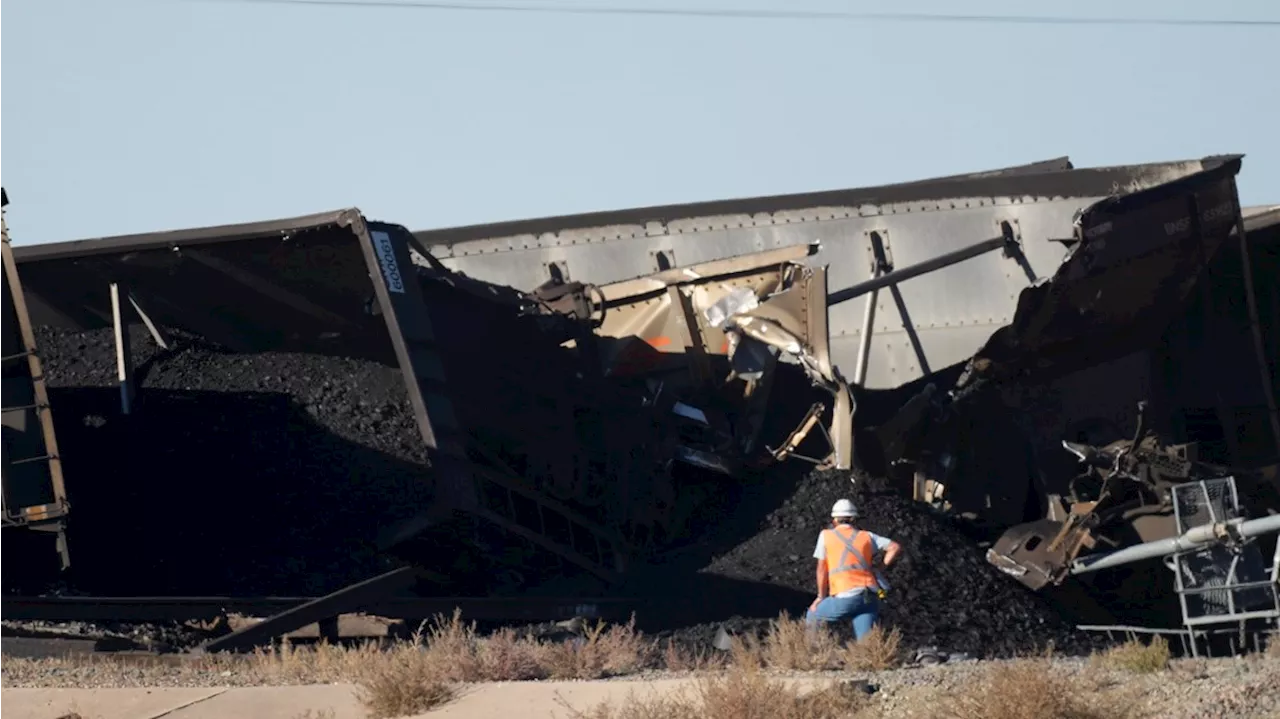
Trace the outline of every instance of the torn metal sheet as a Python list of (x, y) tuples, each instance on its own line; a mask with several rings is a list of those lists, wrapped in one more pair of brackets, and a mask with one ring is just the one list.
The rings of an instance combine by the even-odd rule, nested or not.
[[(742, 413), (723, 422), (702, 422), (720, 436), (718, 446), (732, 445), (744, 456), (754, 451), (765, 412), (769, 411), (769, 386), (778, 361), (799, 365), (814, 384), (831, 394), (835, 414), (823, 431), (832, 446), (830, 455), (818, 462), (849, 468), (852, 454), (851, 400), (847, 384), (831, 364), (828, 341), (826, 267), (810, 267), (799, 262), (819, 251), (817, 244), (769, 251), (663, 271), (647, 276), (598, 287), (602, 317), (594, 333), (603, 340), (599, 349), (605, 376), (662, 376), (664, 391), (683, 398), (677, 405), (688, 408), (727, 400)], [(731, 472), (733, 461), (709, 461), (706, 450), (684, 447), (682, 458), (703, 467)], [(814, 416), (810, 412), (783, 445), (799, 444), (813, 427)], [(794, 451), (795, 446), (773, 456), (780, 459)]]
[[(941, 376), (903, 400), (899, 410), (875, 422), (879, 455), (864, 453), (885, 468), (902, 467), (925, 475), (914, 483), (942, 485), (950, 510), (998, 525), (1018, 524), (1031, 497), (1058, 490), (1031, 485), (1044, 475), (1043, 457), (1061, 438), (1060, 429), (1109, 415), (1119, 402), (1127, 402), (1128, 390), (1141, 391), (1153, 364), (1141, 360), (1100, 374), (1103, 363), (1116, 361), (1155, 345), (1167, 327), (1185, 311), (1190, 291), (1234, 228), (1237, 202), (1234, 178), (1240, 167), (1239, 158), (1229, 158), (1205, 170), (1092, 204), (1079, 215), (1070, 252), (1049, 280), (1023, 289), (1012, 322), (994, 331), (953, 381)], [(1033, 411), (1042, 396), (1057, 394), (1056, 387), (1074, 387), (1070, 404), (1064, 403), (1042, 427)], [(1100, 378), (1125, 391), (1101, 391)], [(963, 458), (945, 467), (944, 457)], [(984, 434), (970, 430), (979, 425), (988, 429)]]
[(1012, 323), (996, 331), (970, 362), (972, 376), (961, 382), (961, 387), (980, 378), (1013, 379), (1030, 375), (1059, 375), (1120, 356), (1153, 343), (1180, 311), (1204, 269), (1235, 228), (1238, 206), (1234, 178), (1242, 165), (1237, 157), (1215, 168), (1131, 194), (1106, 199), (1088, 208), (1076, 222), (1076, 244), (1048, 282), (1022, 291)]

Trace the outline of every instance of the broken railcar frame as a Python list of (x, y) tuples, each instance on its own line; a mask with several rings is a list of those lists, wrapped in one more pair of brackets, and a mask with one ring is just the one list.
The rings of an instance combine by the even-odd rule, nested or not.
[[(589, 516), (556, 498), (525, 469), (504, 463), (486, 439), (471, 436), (478, 427), (472, 407), (481, 404), (448, 379), (461, 360), (441, 348), (441, 343), (470, 343), (464, 320), (440, 299), (468, 297), (498, 313), (539, 315), (551, 324), (524, 338), (558, 351), (559, 337), (625, 349), (675, 334), (681, 340), (659, 353), (677, 359), (662, 375), (646, 403), (692, 411), (681, 399), (709, 399), (686, 379), (697, 376), (710, 390), (708, 355), (764, 357), (788, 355), (847, 408), (849, 395), (827, 361), (825, 272), (795, 262), (817, 248), (784, 248), (574, 292), (599, 294), (605, 316), (598, 332), (582, 331), (589, 319), (553, 307), (553, 287), (529, 294), (467, 278), (440, 267), (416, 267), (410, 260), (415, 237), (399, 226), (367, 221), (354, 209), (285, 220), (19, 248), (18, 257), (31, 280), (29, 294), (39, 322), (78, 328), (115, 327), (124, 413), (130, 412), (135, 374), (129, 355), (126, 308), (131, 306), (159, 343), (165, 341), (159, 327), (181, 327), (238, 352), (283, 349), (362, 356), (400, 366), (422, 439), (430, 451), (436, 502), (429, 509), (388, 529), (384, 546), (400, 546), (427, 528), (463, 514), (498, 527), (610, 582), (621, 576), (632, 548), (614, 523)], [(761, 407), (757, 402), (750, 422), (727, 422), (751, 396), (749, 392), (703, 415), (704, 447), (678, 441), (673, 458), (706, 468), (717, 463), (731, 471), (759, 440)], [(625, 380), (627, 356), (607, 353), (583, 358), (603, 376)], [(707, 310), (731, 292), (748, 292), (751, 302), (712, 320)], [(817, 419), (809, 415), (770, 457), (775, 461), (794, 451)], [(498, 356), (510, 337), (483, 335), (479, 353)], [(561, 291), (554, 299), (590, 304)], [(553, 537), (548, 521), (569, 529)], [(655, 413), (638, 402), (630, 414)], [(639, 482), (657, 481), (640, 473)]]
[[(400, 366), (423, 442), (433, 452), (431, 473), (442, 513), (466, 512), (506, 528), (600, 575), (613, 576), (621, 555), (618, 538), (496, 471), (476, 471), (466, 454), (466, 441), (448, 392), (431, 311), (423, 301), (417, 273), (408, 256), (412, 235), (398, 226), (366, 221), (358, 210), (350, 209), (284, 220), (15, 248), (15, 255), (29, 281), (27, 291), (35, 322), (83, 329), (117, 326), (118, 353), (129, 354), (120, 331), (119, 288), (123, 287), (147, 309), (148, 324), (183, 328), (236, 351), (288, 349), (366, 357)], [(564, 546), (477, 501), (476, 484), (496, 485), (536, 503), (540, 513), (557, 515), (599, 546), (597, 556), (589, 561), (581, 552)], [(237, 304), (225, 300), (238, 294), (255, 299)], [(125, 372), (123, 386), (132, 382), (131, 372)]]
[[(1280, 511), (1276, 474), (1280, 453), (1273, 371), (1280, 321), (1274, 297), (1269, 312), (1258, 298), (1252, 277), (1275, 275), (1277, 252), (1274, 211), (1247, 214), (1238, 205), (1235, 162), (1097, 203), (1081, 215), (1072, 253), (1052, 279), (1022, 292), (1014, 321), (994, 334), (947, 392), (931, 388), (912, 399), (890, 428), (891, 459), (907, 459), (916, 469), (913, 488), (918, 499), (950, 509), (982, 514), (981, 482), (956, 477), (955, 448), (963, 442), (951, 427), (985, 425), (993, 415), (1042, 412), (1045, 391), (1091, 390), (1089, 381), (1129, 358), (1150, 356), (1152, 381), (1141, 393), (1152, 402), (1139, 402), (1135, 437), (1101, 449), (1073, 441), (1069, 423), (1022, 427), (1041, 447), (1056, 441), (1080, 458), (1089, 471), (1065, 484), (1043, 466), (1030, 465), (1048, 509), (1044, 518), (1008, 528), (988, 553), (988, 561), (1035, 590), (1088, 572), (1150, 558), (1153, 550), (1175, 545), (1175, 579), (1168, 595), (1180, 602), (1185, 639), (1194, 654), (1208, 637), (1228, 630), (1204, 628), (1233, 623), (1238, 634), (1253, 620), (1277, 621), (1276, 568), (1265, 580), (1256, 547), (1235, 538), (1228, 543), (1248, 561), (1210, 549), (1187, 549), (1173, 539), (1191, 531), (1177, 497), (1210, 485), (1240, 483), (1242, 502), (1232, 511)], [(1180, 424), (1206, 390), (1215, 400), (1225, 442), (1215, 458), (1234, 467), (1201, 463), (1197, 440)], [(1227, 326), (1231, 342), (1176, 342), (1189, 326)], [(1239, 307), (1233, 322), (1215, 322), (1215, 304)], [(1249, 433), (1233, 416), (1246, 408), (1255, 410)], [(1093, 565), (1089, 549), (1104, 553), (1110, 548), (1113, 558)], [(1108, 591), (1125, 592), (1125, 579), (1108, 578)], [(1113, 377), (1112, 382), (1141, 373), (1141, 365)], [(1195, 376), (1178, 371), (1185, 366), (1206, 369)], [(1223, 364), (1216, 367), (1197, 358), (1208, 355)], [(1174, 437), (1179, 444), (1166, 447), (1159, 438)], [(1270, 518), (1257, 523), (1273, 530)], [(915, 441), (914, 451), (901, 449)]]
[[(71, 565), (65, 532), (70, 510), (59, 450), (40, 356), (10, 240), (7, 223), (0, 209), (0, 236), (3, 258), (3, 463), (2, 511), (5, 534), (14, 529), (53, 533), (55, 548), (63, 570)], [(7, 192), (0, 188), (0, 208), (8, 206)]]
[[(811, 462), (848, 469), (852, 461), (852, 398), (847, 383), (830, 362), (826, 268), (802, 264), (821, 250), (817, 244), (775, 249), (678, 268), (597, 287), (604, 314), (595, 335), (615, 341), (612, 349), (595, 340), (607, 375), (638, 374), (657, 384), (656, 398), (669, 388), (671, 410), (722, 437), (701, 450), (687, 445), (677, 448), (680, 460), (732, 474), (740, 460), (756, 455), (764, 418), (775, 405), (769, 401), (779, 361), (798, 365), (814, 386), (824, 390), (823, 401), (813, 402), (798, 424), (774, 447), (765, 446), (768, 461), (781, 461), (792, 455), (816, 426), (827, 439), (827, 454)], [(714, 375), (716, 358), (723, 358), (725, 376), (718, 380)], [(822, 421), (828, 400), (831, 406), (831, 419)], [(714, 408), (712, 416), (698, 406)]]
[[(938, 487), (949, 492), (950, 503), (968, 505), (959, 512), (974, 511), (984, 503), (980, 477), (952, 481), (957, 465), (946, 445), (959, 441), (944, 426), (966, 427), (981, 417), (1020, 412), (1032, 416), (1050, 414), (1041, 407), (1045, 398), (1074, 385), (1083, 392), (1130, 381), (1137, 384), (1133, 408), (1152, 394), (1151, 382), (1135, 382), (1147, 369), (1139, 364), (1119, 372), (1114, 364), (1150, 350), (1185, 309), (1192, 291), (1239, 221), (1235, 179), (1241, 164), (1238, 159), (1211, 169), (1093, 204), (1080, 215), (1070, 253), (1050, 278), (1021, 292), (1013, 321), (995, 331), (967, 364), (953, 386), (928, 386), (879, 430), (886, 464), (908, 463), (927, 476), (932, 501), (937, 502)], [(1081, 420), (1087, 404), (1055, 415), (1043, 425), (1021, 422), (1032, 454), (1048, 454), (1056, 448), (1073, 420)], [(1046, 498), (1064, 493), (1060, 486), (1041, 486)], [(1013, 524), (1021, 503), (1016, 501), (1004, 521)], [(1164, 416), (1156, 418), (1160, 427), (1169, 425)]]
[(1227, 475), (1211, 479), (1179, 483), (1171, 488), (1175, 525), (1171, 536), (1110, 551), (1097, 552), (1073, 559), (1067, 571), (1074, 576), (1159, 559), (1174, 574), (1173, 591), (1177, 595), (1181, 618), (1181, 629), (1084, 625), (1081, 629), (1108, 632), (1173, 634), (1181, 638), (1184, 649), (1193, 656), (1200, 656), (1203, 648), (1212, 656), (1215, 645), (1225, 638), (1232, 655), (1247, 649), (1252, 637), (1255, 651), (1261, 649), (1257, 642), (1261, 635), (1270, 634), (1273, 643), (1280, 635), (1280, 536), (1271, 536), (1274, 545), (1269, 568), (1258, 545), (1265, 536), (1280, 534), (1280, 513), (1250, 519), (1243, 511), (1235, 476)]
[(1004, 253), (976, 257), (939, 269), (926, 280), (889, 283), (885, 291), (835, 304), (830, 315), (832, 364), (867, 390), (891, 390), (969, 359), (994, 329), (1011, 321), (1020, 290), (1048, 276), (1067, 254), (1076, 215), (1092, 204), (1120, 192), (1148, 187), (1233, 161), (1233, 156), (1195, 160), (1115, 167), (1075, 169), (1065, 157), (1025, 166), (876, 187), (643, 208), (417, 232), (417, 237), (438, 263), (476, 278), (530, 292), (554, 272), (567, 280), (601, 285), (677, 267), (777, 248), (822, 243), (822, 257), (809, 263), (827, 265), (832, 288), (850, 288), (892, 270), (925, 263), (1009, 232), (1016, 244)]
[[(822, 258), (808, 262), (827, 266), (833, 291), (829, 322), (832, 365), (848, 377), (859, 400), (859, 421), (875, 425), (887, 421), (903, 398), (893, 392), (919, 384), (940, 373), (959, 372), (997, 330), (1014, 322), (1020, 297), (1036, 288), (1062, 285), (1051, 278), (1080, 244), (1076, 223), (1083, 214), (1182, 180), (1239, 171), (1241, 155), (1220, 155), (1191, 160), (1099, 168), (1076, 168), (1065, 158), (1024, 166), (878, 187), (645, 208), (417, 232), (434, 261), (474, 277), (523, 289), (535, 287), (549, 275), (599, 285), (663, 269), (773, 248), (822, 242)], [(1102, 442), (1122, 437), (1136, 419), (1134, 409), (1163, 377), (1150, 352), (1139, 349), (1070, 375), (1046, 390), (1057, 408), (1040, 407), (1031, 421), (1042, 451), (1056, 451), (1057, 441), (1088, 426), (1108, 428)], [(1239, 364), (1238, 374), (1259, 378), (1257, 338)], [(1008, 498), (1016, 508), (1003, 521), (1017, 522), (1022, 501)]]

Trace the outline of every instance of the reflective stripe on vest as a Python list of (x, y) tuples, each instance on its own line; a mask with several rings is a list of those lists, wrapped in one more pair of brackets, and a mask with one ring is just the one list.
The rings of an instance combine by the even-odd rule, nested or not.
[(848, 525), (840, 525), (834, 529), (824, 530), (823, 535), (828, 571), (830, 594), (834, 596), (853, 589), (875, 586), (877, 581), (871, 567), (871, 558), (875, 550), (869, 533), (859, 531)]

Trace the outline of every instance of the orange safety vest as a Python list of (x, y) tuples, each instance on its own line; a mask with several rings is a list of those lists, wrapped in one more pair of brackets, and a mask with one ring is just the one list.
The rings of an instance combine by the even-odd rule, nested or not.
[(870, 533), (859, 531), (848, 525), (840, 525), (833, 529), (822, 530), (829, 581), (829, 594), (834, 596), (853, 589), (878, 586), (878, 582), (872, 570), (871, 560), (874, 555), (874, 547)]

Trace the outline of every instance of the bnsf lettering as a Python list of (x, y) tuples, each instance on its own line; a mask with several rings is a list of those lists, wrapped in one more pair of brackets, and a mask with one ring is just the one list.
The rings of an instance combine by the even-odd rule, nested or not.
[(1183, 233), (1189, 231), (1191, 223), (1191, 217), (1184, 217), (1174, 221), (1165, 223), (1164, 227), (1167, 235), (1173, 235)]

